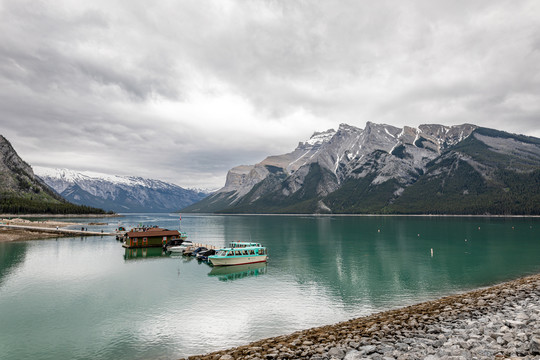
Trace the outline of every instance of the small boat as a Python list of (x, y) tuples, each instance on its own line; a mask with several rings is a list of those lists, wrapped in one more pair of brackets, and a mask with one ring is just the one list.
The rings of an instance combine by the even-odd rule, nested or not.
[(200, 251), (209, 250), (205, 247), (191, 247), (185, 250), (184, 249), (183, 255), (190, 256), (196, 256)]
[(167, 251), (177, 253), (182, 253), (189, 247), (193, 246), (193, 243), (190, 241), (183, 241), (181, 245), (167, 247)]
[(208, 250), (198, 252), (196, 256), (197, 260), (208, 261), (208, 256), (216, 254), (216, 250), (212, 249), (208, 249)]
[(239, 265), (256, 263), (267, 262), (267, 251), (266, 247), (260, 246), (245, 246), (247, 247), (238, 246), (232, 247), (234, 243), (231, 243), (231, 247), (218, 250), (215, 255), (208, 256), (209, 261), (216, 266)]
[(180, 238), (176, 238), (178, 239), (171, 239), (166, 242), (163, 246), (163, 249), (166, 250), (167, 250), (167, 248), (174, 246), (178, 246), (185, 242), (187, 240)]

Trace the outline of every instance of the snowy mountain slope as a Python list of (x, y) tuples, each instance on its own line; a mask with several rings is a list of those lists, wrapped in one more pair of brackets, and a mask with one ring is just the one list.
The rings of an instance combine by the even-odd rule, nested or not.
[(118, 212), (161, 212), (176, 211), (204, 198), (207, 194), (183, 188), (176, 185), (157, 180), (138, 177), (120, 176), (89, 172), (81, 172), (65, 169), (55, 169), (39, 167), (35, 167), (36, 174), (46, 183), (65, 198), (75, 203), (99, 207)]

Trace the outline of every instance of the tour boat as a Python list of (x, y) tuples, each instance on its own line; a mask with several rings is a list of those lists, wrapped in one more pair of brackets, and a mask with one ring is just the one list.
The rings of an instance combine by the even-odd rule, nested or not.
[(245, 264), (258, 263), (267, 261), (267, 248), (259, 245), (260, 246), (235, 246), (240, 243), (236, 242), (231, 244), (231, 247), (218, 250), (215, 255), (208, 256), (209, 261), (216, 266), (239, 265)]

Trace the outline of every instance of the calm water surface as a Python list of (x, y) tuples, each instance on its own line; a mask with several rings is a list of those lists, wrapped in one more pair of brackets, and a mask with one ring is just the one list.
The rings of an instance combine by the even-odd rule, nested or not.
[[(13, 243), (0, 243), (0, 359), (173, 359), (239, 345), (259, 339), (335, 322), (495, 283), (540, 271), (540, 219), (521, 218), (367, 217), (237, 216), (183, 215), (182, 229), (188, 232), (191, 240), (221, 246), (237, 240), (261, 242), (270, 249), (269, 264), (216, 269), (195, 260), (162, 255), (160, 249), (126, 250), (112, 237), (65, 238)], [(138, 214), (110, 220), (107, 226), (86, 226), (90, 229), (114, 230), (120, 224), (128, 228), (137, 224), (158, 225), (173, 229), (178, 228), (177, 214)]]

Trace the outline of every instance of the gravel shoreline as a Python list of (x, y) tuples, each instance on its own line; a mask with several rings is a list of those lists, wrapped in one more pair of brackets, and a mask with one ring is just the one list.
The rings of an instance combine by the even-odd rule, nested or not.
[(189, 356), (188, 360), (278, 359), (344, 360), (372, 359), (380, 360), (401, 359), (506, 359), (540, 359), (540, 274), (511, 281), (490, 287), (384, 312), (331, 325), (301, 331), (286, 335), (260, 340), (247, 345), (197, 356)]

